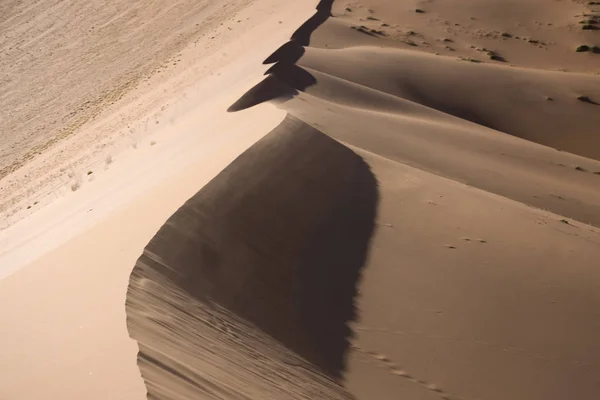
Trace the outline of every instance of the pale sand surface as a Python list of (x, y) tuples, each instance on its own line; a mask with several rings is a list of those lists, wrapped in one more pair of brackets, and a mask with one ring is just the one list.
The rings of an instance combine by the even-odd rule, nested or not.
[[(0, 303), (0, 322), (4, 373), (0, 379), (0, 398), (143, 398), (170, 399), (524, 399), (528, 400), (597, 399), (600, 395), (600, 264), (600, 75), (600, 54), (574, 52), (578, 45), (600, 46), (600, 30), (581, 30), (583, 18), (600, 27), (600, 6), (583, 1), (405, 1), (371, 0), (280, 3), (273, 0), (227, 2), (223, 8), (203, 8), (179, 17), (189, 5), (182, 0), (174, 8), (112, 8), (92, 17), (70, 8), (88, 24), (115, 17), (148, 22), (148, 28), (114, 35), (153, 44), (135, 53), (135, 65), (118, 57), (127, 48), (117, 46), (98, 78), (117, 92), (124, 78), (114, 68), (142, 74), (129, 91), (78, 111), (95, 118), (58, 142), (55, 133), (73, 124), (69, 117), (58, 122), (37, 111), (40, 104), (65, 105), (64, 99), (102, 92), (102, 88), (56, 91), (26, 104), (26, 108), (10, 107), (9, 128), (18, 132), (18, 121), (34, 114), (56, 128), (41, 136), (25, 130), (1, 147), (11, 166), (53, 141), (53, 145), (1, 180), (3, 229), (0, 237)], [(14, 24), (31, 43), (53, 44), (13, 15), (18, 6), (3, 14), (2, 24)], [(83, 42), (73, 41), (73, 79), (88, 82), (81, 61), (93, 51)], [(32, 93), (11, 86), (11, 101)], [(74, 37), (81, 33), (59, 23), (56, 28)], [(50, 51), (36, 65), (56, 64)], [(48, 76), (32, 67), (31, 83)], [(11, 49), (12, 68), (25, 60)], [(182, 22), (174, 32), (168, 29), (173, 17)], [(48, 21), (56, 10), (46, 1)], [(108, 32), (97, 45), (108, 46)], [(41, 14), (32, 7), (23, 15)]]
[[(1, 378), (2, 396), (15, 399), (54, 398), (72, 399), (85, 398), (104, 398), (127, 399), (143, 398), (145, 391), (135, 362), (137, 349), (135, 342), (129, 339), (125, 324), (124, 297), (131, 268), (143, 247), (166, 218), (187, 198), (216, 174), (236, 155), (261, 135), (261, 124), (268, 130), (272, 124), (277, 124), (278, 114), (265, 107), (271, 113), (257, 112), (264, 122), (247, 131), (238, 125), (227, 125), (241, 134), (234, 141), (213, 151), (199, 162), (188, 164), (189, 169), (166, 179), (144, 191), (147, 196), (135, 196), (135, 201), (110, 212), (110, 217), (103, 219), (19, 272), (3, 280), (0, 298), (3, 305), (14, 304), (10, 307), (3, 307), (0, 316), (3, 344), (2, 359), (7, 367)], [(39, 251), (39, 242), (34, 240), (33, 245), (26, 244), (23, 251)], [(57, 234), (55, 229), (42, 235), (44, 241), (53, 241), (48, 235)], [(64, 225), (77, 223), (66, 221), (57, 229), (78, 229)], [(3, 262), (18, 263), (19, 259), (3, 257)], [(78, 222), (86, 217), (74, 216)], [(103, 207), (98, 200), (93, 205)], [(21, 252), (18, 257), (29, 258)]]
[[(224, 112), (237, 96), (257, 82), (265, 68), (259, 63), (313, 11), (304, 4), (291, 4), (284, 7), (273, 1), (263, 1), (242, 9), (243, 2), (220, 5), (224, 8), (210, 17), (225, 22), (180, 51), (178, 68), (148, 77), (148, 86), (138, 87), (82, 129), (3, 180), (3, 200), (23, 191), (20, 213), (4, 208), (3, 221), (6, 228), (0, 232), (1, 313), (3, 374), (0, 380), (0, 397), (17, 399), (59, 398), (63, 399), (100, 398), (130, 399), (144, 397), (145, 389), (135, 362), (137, 347), (127, 334), (124, 307), (126, 287), (132, 266), (147, 242), (170, 214), (241, 152), (279, 123), (286, 114), (267, 104), (246, 115), (231, 115)], [(79, 182), (81, 187), (72, 192), (72, 182)], [(241, 11), (233, 15), (229, 11), (234, 6)], [(145, 57), (152, 57), (154, 51), (151, 47)], [(34, 178), (35, 182), (23, 181), (24, 177)], [(196, 16), (200, 24), (206, 15)], [(25, 207), (39, 200), (31, 210)], [(219, 46), (215, 46), (215, 36), (220, 38)]]

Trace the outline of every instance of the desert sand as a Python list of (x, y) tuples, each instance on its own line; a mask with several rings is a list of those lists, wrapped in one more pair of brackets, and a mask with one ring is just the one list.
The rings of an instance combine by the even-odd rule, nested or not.
[[(584, 1), (471, 1), (310, 0), (283, 5), (272, 0), (252, 2), (230, 1), (218, 8), (177, 2), (135, 7), (124, 2), (106, 15), (65, 8), (67, 3), (42, 1), (40, 8), (7, 7), (1, 23), (19, 33), (17, 49), (42, 48), (33, 65), (71, 71), (63, 84), (33, 67), (26, 86), (4, 81), (3, 105), (10, 134), (2, 139), (2, 230), (0, 234), (0, 317), (3, 371), (0, 398), (297, 399), (598, 399), (600, 392), (600, 64), (600, 4)], [(69, 61), (51, 49), (58, 37), (70, 38)], [(56, 22), (56, 10), (83, 18), (76, 28)], [(93, 26), (114, 27), (87, 41), (74, 40)], [(56, 85), (38, 97), (29, 86), (41, 78)], [(47, 22), (44, 35), (29, 23), (34, 16)], [(79, 104), (93, 97), (92, 105), (74, 112), (65, 104)], [(111, 55), (93, 65), (87, 61), (94, 52)], [(25, 59), (10, 53), (17, 72)], [(132, 32), (125, 23), (149, 25)], [(113, 47), (111, 37), (128, 44)], [(174, 32), (168, 26), (182, 18)]]

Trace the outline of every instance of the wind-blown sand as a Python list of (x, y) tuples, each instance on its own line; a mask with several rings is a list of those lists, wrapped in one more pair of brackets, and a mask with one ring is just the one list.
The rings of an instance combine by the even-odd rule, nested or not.
[[(600, 20), (600, 6), (574, 1), (397, 2), (381, 0), (325, 1), (285, 5), (262, 0), (239, 12), (263, 17), (263, 23), (246, 27), (248, 42), (269, 41), (246, 51), (232, 38), (220, 42), (241, 50), (234, 63), (217, 64), (216, 77), (204, 78), (170, 115), (176, 122), (156, 129), (157, 145), (123, 154), (124, 164), (111, 166), (94, 181), (5, 230), (5, 252), (0, 254), (3, 270), (12, 272), (49, 250), (45, 256), (0, 282), (0, 302), (20, 305), (2, 310), (4, 357), (13, 368), (0, 379), (1, 394), (13, 398), (108, 398), (196, 399), (200, 398), (289, 399), (596, 399), (600, 394), (600, 282), (600, 93), (600, 54), (574, 52), (579, 44), (600, 45), (600, 34), (578, 22)], [(164, 88), (191, 79), (200, 60), (185, 57), (186, 72), (164, 81)], [(219, 97), (192, 107), (196, 100), (218, 91)], [(193, 127), (201, 124), (207, 133), (191, 140)], [(85, 130), (72, 136), (84, 144)], [(65, 217), (76, 203), (82, 210)], [(226, 134), (218, 146), (213, 138)]]

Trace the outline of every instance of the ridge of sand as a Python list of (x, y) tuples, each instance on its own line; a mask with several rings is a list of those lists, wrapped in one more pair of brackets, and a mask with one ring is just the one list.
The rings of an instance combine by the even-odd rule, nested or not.
[[(293, 32), (289, 41), (266, 59), (267, 77), (233, 102), (253, 81), (242, 79), (235, 85), (208, 85), (207, 89), (227, 92), (204, 111), (227, 122), (210, 126), (221, 132), (233, 126), (240, 135), (204, 158), (192, 157), (176, 162), (193, 141), (175, 137), (153, 171), (169, 165), (152, 185), (134, 185), (138, 196), (127, 204), (108, 199), (96, 225), (2, 282), (2, 304), (24, 300), (24, 306), (0, 315), (9, 359), (15, 360), (2, 385), (12, 398), (55, 397), (143, 397), (144, 383), (148, 398), (464, 399), (596, 399), (600, 393), (598, 373), (600, 321), (598, 200), (597, 113), (598, 77), (593, 75), (597, 54), (574, 54), (575, 44), (597, 44), (597, 32), (580, 30), (576, 14), (595, 12), (582, 2), (503, 2), (362, 0), (350, 2), (322, 0), (313, 16), (305, 20), (306, 3), (284, 7), (298, 24), (278, 24), (281, 3), (255, 2), (255, 10), (272, 16), (249, 40), (269, 39), (264, 56), (283, 42), (270, 30)], [(502, 67), (501, 59), (479, 63), (420, 53), (441, 50), (466, 58), (486, 53), (468, 45), (486, 46), (519, 68)], [(248, 57), (246, 66), (230, 71), (233, 76), (260, 74), (258, 57)], [(279, 122), (285, 111), (288, 115), (279, 126), (242, 153), (268, 126)], [(52, 385), (57, 376), (76, 380), (77, 385)], [(126, 341), (126, 329), (139, 348), (136, 371), (134, 341)], [(587, 74), (549, 72), (556, 68), (567, 68)], [(269, 101), (278, 105), (281, 115), (266, 105), (250, 108)], [(124, 308), (123, 300), (128, 274), (133, 264)], [(21, 251), (38, 244), (25, 240)], [(234, 114), (220, 114), (229, 103)], [(189, 124), (202, 120), (186, 114)], [(66, 339), (72, 352), (62, 353)]]
[[(600, 292), (596, 260), (600, 254), (600, 190), (596, 99), (600, 96), (598, 76), (541, 71), (528, 68), (489, 66), (395, 48), (377, 48), (390, 36), (360, 27), (340, 33), (340, 10), (366, 9), (373, 22), (395, 14), (406, 5), (380, 1), (347, 2), (320, 1), (316, 13), (264, 62), (271, 65), (264, 80), (231, 105), (230, 112), (242, 112), (268, 100), (289, 113), (284, 123), (251, 147), (174, 213), (144, 249), (132, 272), (127, 297), (128, 330), (141, 347), (138, 362), (150, 397), (164, 399), (205, 395), (238, 398), (313, 398), (319, 387), (324, 398), (336, 398), (329, 387), (303, 373), (327, 374), (346, 390), (336, 395), (356, 398), (465, 399), (561, 399), (572, 396), (593, 400), (600, 392), (597, 374)], [(273, 355), (264, 344), (253, 347), (256, 354), (243, 356), (249, 342), (240, 331), (266, 334), (287, 348)], [(291, 350), (304, 361), (302, 377), (281, 366)], [(298, 391), (296, 378), (311, 383)], [(247, 375), (252, 370), (260, 371), (260, 379)], [(219, 338), (215, 351), (205, 347)], [(336, 42), (336, 50), (327, 48), (330, 39)], [(577, 91), (591, 100), (577, 100)], [(570, 153), (549, 148), (559, 145)], [(377, 19), (377, 5), (384, 9)], [(434, 8), (437, 2), (422, 2)]]

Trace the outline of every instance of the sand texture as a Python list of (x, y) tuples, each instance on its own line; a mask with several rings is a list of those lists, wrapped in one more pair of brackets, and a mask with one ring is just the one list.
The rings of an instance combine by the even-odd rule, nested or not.
[[(600, 5), (585, 1), (439, 0), (330, 0), (281, 3), (274, 0), (224, 2), (224, 6), (180, 1), (171, 7), (124, 3), (85, 19), (87, 26), (120, 16), (143, 29), (113, 34), (141, 45), (131, 60), (118, 56), (132, 46), (115, 47), (97, 77), (107, 89), (88, 81), (81, 62), (40, 57), (39, 68), (75, 66), (71, 77), (91, 86), (45, 92), (20, 111), (14, 105), (9, 118), (26, 119), (33, 115), (50, 124), (38, 107), (116, 90), (128, 72), (141, 75), (130, 88), (109, 107), (95, 102), (99, 113), (65, 137), (22, 130), (2, 146), (3, 183), (20, 194), (4, 196), (7, 219), (0, 256), (6, 278), (0, 281), (1, 323), (8, 371), (0, 381), (0, 395), (12, 398), (232, 399), (597, 400), (600, 394), (600, 46)], [(23, 208), (56, 185), (54, 175), (91, 169), (81, 187), (30, 210)], [(14, 24), (48, 52), (54, 36), (34, 36), (28, 24), (14, 18), (40, 13), (16, 3), (1, 16), (0, 24)], [(72, 60), (103, 50), (72, 40)], [(85, 150), (115, 127), (120, 127), (98, 153)], [(175, 55), (177, 63), (159, 73), (151, 67)], [(118, 162), (94, 164), (110, 151)], [(21, 96), (33, 90), (3, 84)], [(34, 175), (36, 184), (18, 179), (25, 174)], [(52, 155), (64, 148), (63, 162)], [(171, 33), (172, 18), (182, 19)], [(35, 172), (47, 168), (44, 180)]]

